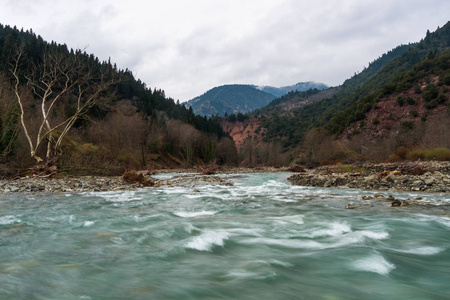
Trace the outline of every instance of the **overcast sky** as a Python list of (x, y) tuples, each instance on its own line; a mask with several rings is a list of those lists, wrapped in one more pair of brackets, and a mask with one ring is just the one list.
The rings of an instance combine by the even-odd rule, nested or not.
[(334, 86), (338, 85), (385, 52), (401, 44), (420, 41), (425, 35), (427, 29), (433, 31), (449, 22), (450, 0), (210, 0), (163, 0), (159, 1), (121, 0), (71, 0), (0, 0), (0, 23), (32, 30), (46, 40), (68, 45), (69, 48), (81, 48), (105, 61), (109, 58), (122, 69), (128, 68), (151, 88), (157, 87), (165, 90), (167, 96), (184, 101), (189, 100), (215, 86), (234, 83), (279, 86), (291, 85), (303, 81), (315, 81)]

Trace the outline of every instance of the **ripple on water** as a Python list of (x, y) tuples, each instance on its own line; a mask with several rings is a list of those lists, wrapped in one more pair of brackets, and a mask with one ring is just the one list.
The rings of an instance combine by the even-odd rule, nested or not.
[(23, 221), (15, 216), (11, 215), (7, 215), (5, 216), (0, 217), (0, 225), (9, 225), (13, 224), (20, 223)]

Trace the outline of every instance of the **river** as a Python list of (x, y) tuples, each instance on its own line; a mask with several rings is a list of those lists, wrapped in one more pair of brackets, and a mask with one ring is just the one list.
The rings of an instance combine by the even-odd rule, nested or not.
[[(54, 194), (35, 194), (13, 193), (0, 195), (0, 299), (328, 299), (449, 299), (450, 293), (450, 195), (400, 192), (381, 192), (402, 199), (420, 197), (422, 205), (391, 207), (383, 200), (363, 200), (361, 196), (372, 195), (377, 191), (302, 187), (289, 185), (287, 173), (220, 175), (233, 182), (233, 186), (203, 185), (195, 187), (170, 187), (148, 188), (134, 191)], [(345, 209), (349, 203), (356, 209)]]

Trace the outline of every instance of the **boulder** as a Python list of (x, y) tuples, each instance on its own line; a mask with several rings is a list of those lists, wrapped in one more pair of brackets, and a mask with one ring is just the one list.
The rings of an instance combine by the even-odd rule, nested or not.
[(392, 201), (390, 206), (393, 207), (397, 207), (402, 205), (402, 202), (400, 200), (396, 199)]

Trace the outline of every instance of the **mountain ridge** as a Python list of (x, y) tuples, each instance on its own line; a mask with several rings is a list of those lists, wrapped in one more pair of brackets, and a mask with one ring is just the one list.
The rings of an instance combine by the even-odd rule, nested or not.
[(236, 114), (240, 113), (245, 114), (268, 105), (272, 100), (276, 99), (279, 95), (283, 95), (294, 90), (304, 90), (312, 88), (323, 88), (327, 87), (325, 84), (312, 82), (301, 82), (294, 85), (277, 88), (270, 86), (260, 86), (248, 84), (228, 84), (215, 87), (210, 89), (201, 95), (183, 103), (187, 108), (192, 107), (194, 113), (209, 117), (217, 115), (224, 117), (227, 114)]

